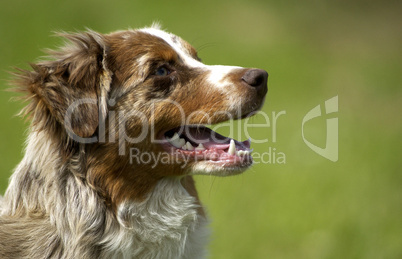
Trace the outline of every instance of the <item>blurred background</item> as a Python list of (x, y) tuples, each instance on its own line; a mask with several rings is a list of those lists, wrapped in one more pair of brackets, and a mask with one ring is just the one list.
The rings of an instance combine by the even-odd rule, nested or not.
[[(28, 63), (36, 61), (44, 54), (42, 49), (58, 47), (62, 41), (50, 35), (55, 31), (74, 31), (88, 28), (105, 33), (117, 30), (148, 26), (154, 21), (160, 21), (165, 29), (179, 35), (197, 48), (204, 63), (264, 68), (269, 72), (269, 92), (263, 111), (269, 116), (270, 124), (263, 127), (249, 127), (248, 132), (254, 139), (268, 139), (268, 142), (253, 144), (255, 154), (266, 154), (265, 161), (258, 161), (254, 167), (242, 175), (226, 178), (200, 176), (196, 178), (199, 192), (211, 218), (212, 238), (209, 249), (212, 258), (402, 258), (402, 133), (401, 109), (402, 105), (402, 21), (400, 1), (319, 1), (215, 0), (193, 1), (128, 1), (80, 0), (60, 1), (44, 0), (30, 1), (15, 0), (3, 2), (0, 13), (0, 194), (4, 193), (10, 175), (23, 156), (22, 152), (28, 124), (15, 115), (23, 107), (22, 103), (9, 101), (16, 94), (5, 91), (13, 67), (28, 68)], [(339, 122), (339, 159), (333, 162), (312, 151), (304, 142), (302, 136), (302, 121), (307, 112), (337, 95), (339, 112), (314, 119), (305, 124), (305, 139), (324, 149), (326, 141), (326, 119), (338, 117)], [(261, 114), (249, 121), (255, 124), (264, 123), (266, 119)], [(282, 112), (273, 126), (273, 117)]]

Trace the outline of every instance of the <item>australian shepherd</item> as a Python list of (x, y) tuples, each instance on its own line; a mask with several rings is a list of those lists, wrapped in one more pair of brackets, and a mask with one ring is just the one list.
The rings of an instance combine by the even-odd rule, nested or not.
[(21, 113), (31, 119), (24, 157), (13, 173), (4, 197), (0, 199), (0, 258), (68, 258), (75, 259), (92, 258), (203, 258), (208, 237), (208, 221), (196, 191), (193, 175), (227, 176), (241, 173), (252, 165), (250, 141), (239, 141), (221, 135), (204, 126), (251, 116), (262, 107), (267, 90), (267, 72), (263, 70), (230, 66), (212, 66), (203, 64), (192, 46), (177, 36), (164, 31), (157, 26), (142, 29), (121, 31), (105, 35), (90, 30), (77, 33), (60, 33), (67, 40), (63, 47), (49, 53), (49, 58), (31, 65), (33, 69), (16, 71), (15, 88), (24, 93), (27, 105)]

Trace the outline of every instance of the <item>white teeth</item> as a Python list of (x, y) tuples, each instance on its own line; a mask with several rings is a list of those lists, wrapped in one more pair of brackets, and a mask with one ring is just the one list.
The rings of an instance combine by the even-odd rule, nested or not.
[(235, 140), (231, 139), (229, 148), (228, 150), (228, 154), (232, 155), (241, 156), (246, 156), (250, 155), (250, 154), (252, 150), (236, 150)]
[[(207, 149), (201, 143), (196, 147), (195, 147), (189, 142), (182, 138), (176, 133), (175, 133), (172, 138), (167, 138), (168, 141), (175, 147), (179, 149), (193, 151), (193, 150), (198, 151), (203, 151)], [(236, 146), (235, 141), (231, 138), (229, 147), (228, 152), (229, 155), (243, 156), (247, 156), (251, 154), (252, 150), (236, 150)]]
[(167, 139), (174, 147), (179, 148), (183, 150), (187, 150), (191, 151), (195, 149), (195, 150), (205, 150), (205, 147), (201, 144), (200, 144), (195, 148), (192, 145), (192, 144), (179, 136), (178, 133), (176, 133), (171, 137), (173, 138), (167, 138)]
[(239, 156), (245, 156), (250, 154), (250, 151), (242, 150), (240, 150), (236, 152), (236, 155)]
[(191, 150), (189, 151), (194, 150), (194, 148), (190, 142), (187, 142), (186, 145), (187, 150)]
[(204, 148), (203, 144), (200, 143), (195, 149), (196, 151), (200, 151), (205, 150), (205, 146)]
[(230, 144), (228, 151), (229, 154), (231, 155), (235, 155), (236, 151), (236, 148), (235, 143), (233, 139), (231, 139)]
[(186, 141), (185, 140), (185, 139), (180, 138), (179, 140), (179, 144), (178, 142), (179, 146), (184, 146)]
[(185, 139), (179, 137), (179, 136), (176, 132), (171, 139), (168, 139), (171, 144), (177, 148), (182, 148), (186, 143)]

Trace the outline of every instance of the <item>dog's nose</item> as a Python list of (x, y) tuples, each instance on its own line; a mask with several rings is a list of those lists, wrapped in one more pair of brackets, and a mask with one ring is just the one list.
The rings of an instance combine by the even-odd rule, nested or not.
[(249, 69), (242, 77), (242, 81), (244, 81), (249, 86), (257, 88), (257, 90), (266, 92), (267, 86), (268, 74), (265, 70), (259, 69)]

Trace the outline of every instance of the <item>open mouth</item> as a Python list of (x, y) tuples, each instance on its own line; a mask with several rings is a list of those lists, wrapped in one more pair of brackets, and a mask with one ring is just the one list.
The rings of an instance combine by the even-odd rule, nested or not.
[(165, 140), (163, 147), (172, 153), (179, 154), (197, 161), (208, 161), (220, 164), (227, 167), (234, 166), (238, 166), (242, 167), (251, 165), (252, 161), (250, 145), (250, 140), (248, 140), (241, 142), (231, 138), (223, 136), (216, 132), (202, 125), (185, 125), (165, 132), (163, 136)]

